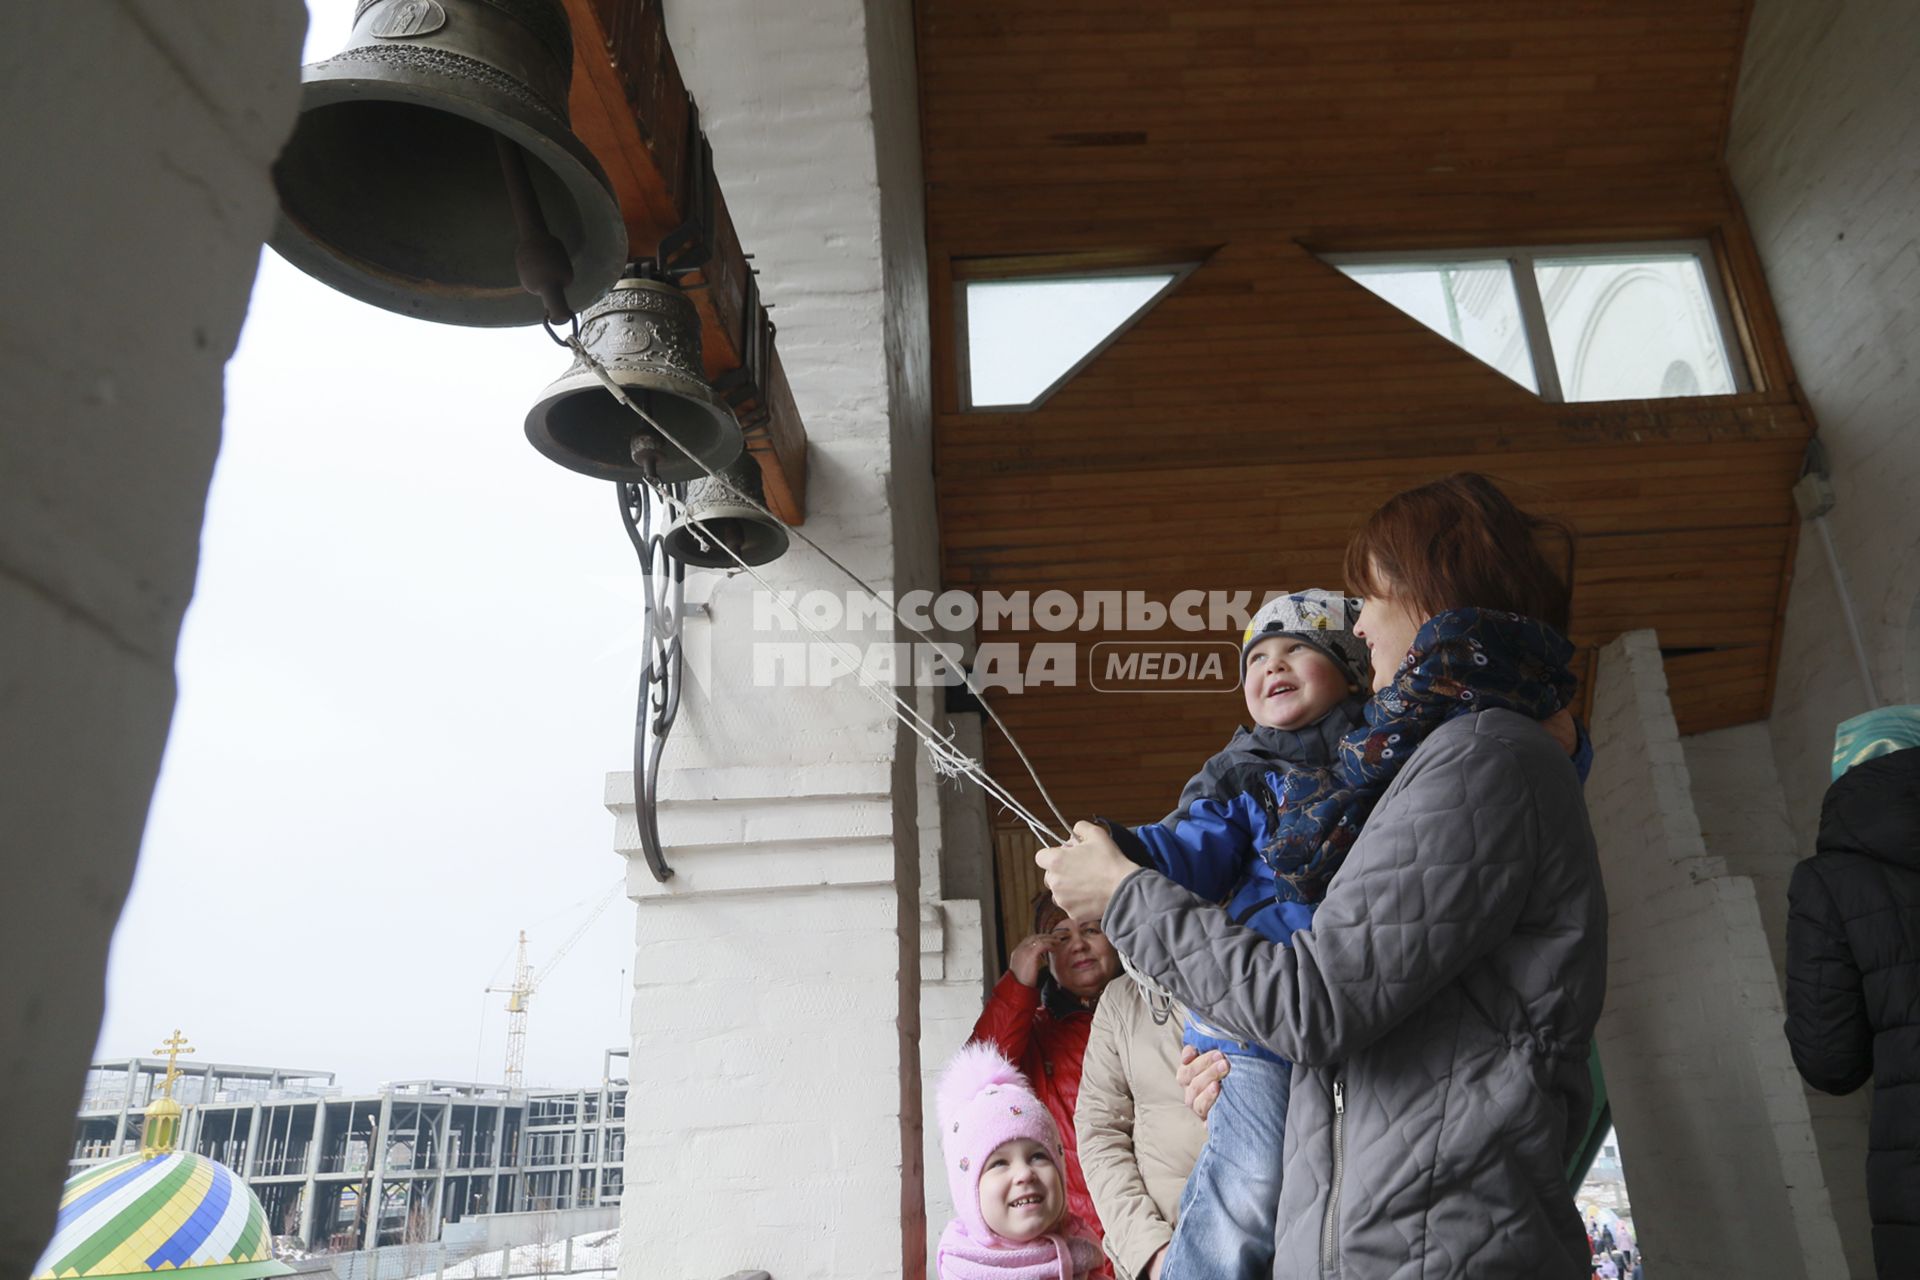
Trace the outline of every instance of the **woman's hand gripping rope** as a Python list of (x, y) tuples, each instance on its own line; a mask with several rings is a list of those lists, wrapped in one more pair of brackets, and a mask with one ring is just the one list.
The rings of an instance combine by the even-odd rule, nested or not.
[(1103, 916), (1111, 897), (1125, 879), (1139, 868), (1125, 857), (1106, 830), (1097, 824), (1085, 821), (1075, 824), (1068, 844), (1040, 849), (1035, 856), (1036, 863), (1046, 874), (1045, 881), (1057, 904), (1074, 920), (1098, 920)]

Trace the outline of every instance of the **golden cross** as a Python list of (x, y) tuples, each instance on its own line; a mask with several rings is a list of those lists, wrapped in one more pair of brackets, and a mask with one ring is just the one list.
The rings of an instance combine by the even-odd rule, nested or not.
[(172, 1085), (180, 1074), (177, 1068), (177, 1057), (182, 1054), (192, 1054), (196, 1052), (177, 1027), (170, 1038), (162, 1042), (161, 1046), (153, 1051), (156, 1055), (165, 1055), (168, 1061), (168, 1070), (161, 1084), (162, 1096), (171, 1097)]

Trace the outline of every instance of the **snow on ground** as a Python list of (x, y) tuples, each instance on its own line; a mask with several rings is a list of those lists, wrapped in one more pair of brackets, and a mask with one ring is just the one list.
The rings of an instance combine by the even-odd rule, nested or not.
[[(614, 1280), (617, 1269), (620, 1231), (616, 1229), (588, 1233), (547, 1243), (526, 1244), (483, 1252), (444, 1270), (444, 1280), (501, 1280), (503, 1252), (507, 1254), (507, 1277), (580, 1277), (584, 1280)], [(434, 1280), (436, 1273), (428, 1272), (415, 1280)], [(570, 1259), (567, 1250), (569, 1242), (572, 1246)]]

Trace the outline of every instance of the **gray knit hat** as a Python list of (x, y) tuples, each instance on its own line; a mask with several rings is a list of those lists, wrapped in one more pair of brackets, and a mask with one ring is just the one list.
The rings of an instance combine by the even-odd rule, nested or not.
[(1259, 641), (1277, 635), (1288, 635), (1307, 642), (1327, 656), (1354, 683), (1365, 691), (1372, 681), (1368, 647), (1352, 630), (1363, 604), (1359, 599), (1323, 589), (1311, 589), (1270, 599), (1256, 612), (1244, 634), (1241, 655), (1241, 673), (1244, 679), (1248, 651)]

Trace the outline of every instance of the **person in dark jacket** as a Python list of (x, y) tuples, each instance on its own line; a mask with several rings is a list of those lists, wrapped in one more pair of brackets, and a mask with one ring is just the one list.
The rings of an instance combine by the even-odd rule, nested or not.
[(1790, 882), (1785, 1030), (1797, 1068), (1809, 1085), (1833, 1094), (1850, 1093), (1871, 1078), (1876, 1082), (1870, 1122), (1867, 1186), (1877, 1273), (1882, 1280), (1920, 1276), (1920, 707), (1884, 708), (1842, 724), (1837, 738), (1832, 783), (1823, 803), (1815, 854), (1798, 864)]

